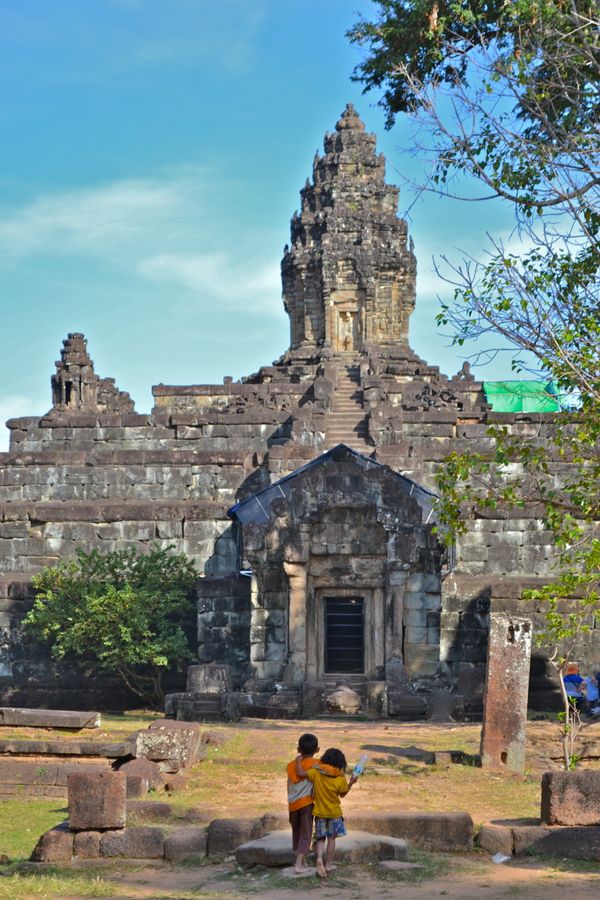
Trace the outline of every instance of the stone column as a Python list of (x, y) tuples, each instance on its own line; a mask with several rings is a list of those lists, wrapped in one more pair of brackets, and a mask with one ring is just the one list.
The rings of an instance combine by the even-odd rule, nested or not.
[(304, 562), (284, 562), (284, 568), (289, 584), (289, 618), (288, 622), (289, 636), (289, 657), (288, 661), (293, 671), (293, 680), (301, 684), (304, 680), (306, 672), (306, 608), (307, 568)]
[(489, 636), (481, 745), (482, 766), (497, 769), (507, 768), (516, 773), (523, 773), (525, 768), (526, 723), (531, 647), (532, 625), (531, 620), (515, 618), (505, 614), (496, 613), (491, 615)]

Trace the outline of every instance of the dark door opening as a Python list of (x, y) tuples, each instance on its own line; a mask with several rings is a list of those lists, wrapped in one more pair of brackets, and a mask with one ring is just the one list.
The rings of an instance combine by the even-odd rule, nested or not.
[(325, 597), (325, 673), (364, 673), (364, 602), (362, 597)]

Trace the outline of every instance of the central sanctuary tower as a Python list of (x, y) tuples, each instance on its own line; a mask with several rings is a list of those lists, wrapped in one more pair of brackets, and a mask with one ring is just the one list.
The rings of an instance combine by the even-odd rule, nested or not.
[(284, 303), (290, 317), (291, 350), (302, 346), (329, 347), (335, 352), (356, 353), (373, 346), (408, 344), (408, 319), (415, 306), (416, 260), (407, 240), (407, 223), (397, 216), (398, 188), (385, 183), (385, 161), (382, 154), (376, 154), (376, 137), (368, 132), (350, 103), (337, 123), (335, 132), (325, 135), (323, 156), (316, 154), (313, 165), (313, 183), (307, 182), (301, 193), (301, 212), (294, 214), (291, 224), (291, 248), (286, 247), (281, 267)]

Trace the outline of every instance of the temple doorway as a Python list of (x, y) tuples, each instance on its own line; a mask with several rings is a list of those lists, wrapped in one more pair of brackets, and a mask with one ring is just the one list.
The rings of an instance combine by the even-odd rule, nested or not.
[(364, 601), (362, 597), (334, 597), (326, 596), (324, 600), (325, 608), (325, 673), (330, 674), (355, 674), (364, 672)]

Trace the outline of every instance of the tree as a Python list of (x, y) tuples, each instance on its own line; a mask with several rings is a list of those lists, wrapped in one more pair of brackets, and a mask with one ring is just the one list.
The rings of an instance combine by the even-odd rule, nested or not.
[(162, 548), (156, 544), (145, 555), (133, 548), (105, 553), (78, 549), (76, 557), (45, 568), (31, 580), (37, 596), (24, 624), (34, 636), (50, 646), (53, 657), (60, 659), (73, 659), (84, 669), (117, 674), (127, 687), (145, 701), (160, 706), (164, 701), (162, 678), (167, 669), (179, 669), (192, 655), (187, 637), (195, 621), (194, 585), (198, 576), (194, 563), (183, 554), (175, 554), (172, 547)]
[(457, 176), (469, 176), (470, 199), (502, 198), (513, 206), (520, 235), (530, 247), (517, 255), (506, 252), (500, 243), (493, 243), (487, 261), (467, 260), (453, 268), (455, 299), (443, 307), (441, 321), (453, 324), (456, 340), (461, 344), (490, 332), (501, 335), (516, 352), (526, 351), (567, 390), (578, 390), (583, 402), (600, 400), (598, 365), (598, 286), (600, 201), (600, 46), (596, 3), (567, 0), (523, 0), (487, 2), (442, 2), (438, 0), (376, 0), (382, 14), (376, 22), (359, 21), (349, 33), (350, 39), (370, 51), (353, 76), (369, 90), (384, 90), (379, 102), (384, 107), (389, 128), (401, 112), (418, 124), (415, 146), (431, 160), (431, 170), (421, 187), (454, 196), (461, 186)]
[[(421, 188), (471, 200), (499, 198), (512, 205), (521, 252), (510, 252), (495, 238), (485, 259), (446, 263), (446, 277), (454, 289), (453, 299), (443, 303), (438, 322), (452, 329), (454, 342), (462, 346), (490, 335), (497, 337), (497, 353), (508, 347), (514, 369), (541, 372), (575, 408), (528, 438), (511, 433), (502, 425), (489, 425), (494, 448), (489, 454), (451, 454), (437, 477), (442, 496), (439, 514), (450, 535), (466, 531), (466, 520), (477, 507), (537, 505), (546, 527), (552, 531), (557, 550), (557, 576), (550, 585), (527, 595), (546, 609), (544, 637), (554, 648), (553, 658), (562, 674), (577, 637), (589, 626), (590, 617), (600, 614), (599, 588), (600, 550), (600, 464), (597, 451), (600, 432), (600, 302), (598, 293), (600, 253), (600, 34), (597, 5), (589, 0), (493, 0), (489, 2), (458, 0), (376, 0), (379, 16), (375, 21), (358, 21), (348, 36), (368, 52), (353, 76), (369, 90), (380, 90), (389, 128), (400, 113), (416, 124), (416, 147), (431, 163)], [(483, 360), (475, 345), (475, 362)]]

